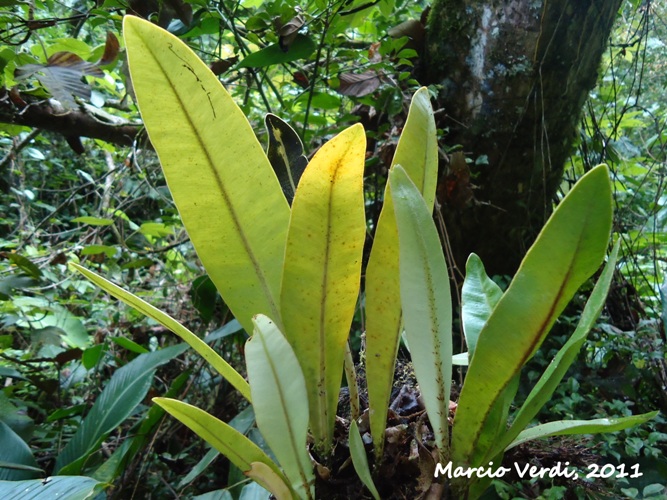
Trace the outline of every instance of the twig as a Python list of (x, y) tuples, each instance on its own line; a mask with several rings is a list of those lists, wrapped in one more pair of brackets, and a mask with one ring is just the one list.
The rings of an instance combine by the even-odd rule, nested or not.
[(31, 141), (37, 137), (41, 133), (41, 129), (38, 128), (33, 130), (21, 141), (13, 146), (4, 158), (0, 162), (0, 172), (7, 167), (11, 160), (13, 160), (19, 152), (29, 145)]

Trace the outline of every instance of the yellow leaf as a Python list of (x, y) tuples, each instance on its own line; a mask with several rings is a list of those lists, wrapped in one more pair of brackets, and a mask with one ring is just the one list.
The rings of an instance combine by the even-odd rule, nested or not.
[(306, 380), (310, 412), (310, 425), (317, 444), (327, 448), (331, 442), (344, 359), (345, 346), (354, 313), (359, 290), (362, 254), (366, 230), (363, 194), (363, 177), (365, 154), (365, 135), (362, 125), (356, 125), (347, 129), (323, 146), (312, 159), (302, 176), (294, 198), (287, 242), (281, 297), (281, 310), (286, 337), (295, 351)]

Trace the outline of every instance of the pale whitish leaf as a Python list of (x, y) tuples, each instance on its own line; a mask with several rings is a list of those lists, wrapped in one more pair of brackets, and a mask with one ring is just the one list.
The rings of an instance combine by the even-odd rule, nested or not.
[(245, 349), (247, 368), (257, 425), (267, 443), (277, 458), (293, 488), (303, 498), (314, 498), (313, 486), (314, 480), (313, 470), (307, 451), (308, 413), (308, 397), (305, 381), (298, 361), (291, 347), (274, 322), (264, 315), (257, 315), (253, 320), (255, 327), (252, 337), (247, 341)]
[(225, 489), (218, 490), (212, 491), (193, 497), (193, 500), (234, 500), (234, 498), (230, 492)]
[[(370, 427), (377, 459), (382, 456), (387, 413), (394, 374), (395, 359), (402, 327), (399, 274), (398, 235), (390, 189), (387, 185), (384, 194), (384, 203), (379, 219), (365, 275), (366, 351), (366, 369), (370, 414)], [(419, 188), (429, 207), (433, 206), (437, 181), (438, 151), (435, 122), (428, 89), (422, 86), (413, 96), (407, 119), (397, 146), (392, 165), (401, 165)]]
[(466, 275), (462, 289), (461, 298), (462, 321), (469, 357), (473, 357), (479, 334), (494, 308), (502, 296), (502, 291), (498, 285), (487, 276), (481, 259), (474, 253), (469, 256), (466, 266)]
[(400, 291), (406, 335), (409, 343), (412, 359), (419, 361), (414, 364), (415, 373), (442, 459), (448, 447), (448, 432), (449, 400), (451, 384), (452, 350), (452, 312), (449, 279), (440, 241), (429, 209), (420, 192), (401, 166), (397, 165), (392, 170), (389, 177), (399, 236)]
[(457, 354), (453, 355), (452, 359), (452, 363), (453, 365), (462, 366), (468, 366), (469, 364), (469, 357), (467, 352)]

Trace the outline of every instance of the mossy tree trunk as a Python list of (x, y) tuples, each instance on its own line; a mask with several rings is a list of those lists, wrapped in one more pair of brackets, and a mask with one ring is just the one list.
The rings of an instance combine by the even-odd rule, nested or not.
[[(449, 146), (460, 144), (467, 157), (478, 163), (470, 166), (474, 198), (465, 204), (459, 195), (445, 202), (443, 208), (452, 248), (459, 267), (463, 266), (469, 253), (473, 251), (481, 256), (490, 273), (513, 274), (525, 252), (550, 214), (552, 201), (562, 178), (563, 168), (575, 140), (580, 113), (589, 92), (596, 82), (598, 68), (622, 0), (434, 0), (429, 18), (426, 54), (427, 81), (442, 84), (441, 103), (446, 115), (441, 125), (449, 130), (443, 141)], [(443, 186), (442, 192), (453, 189), (467, 189), (454, 186)]]

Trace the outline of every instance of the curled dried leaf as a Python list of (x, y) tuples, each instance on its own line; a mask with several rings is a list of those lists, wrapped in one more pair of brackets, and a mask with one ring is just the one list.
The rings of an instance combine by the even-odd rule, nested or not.
[(299, 14), (293, 18), (278, 29), (279, 39), (279, 46), (283, 52), (287, 52), (295, 39), (298, 32), (305, 23), (304, 17)]
[(238, 57), (234, 57), (228, 58), (215, 61), (208, 66), (215, 75), (219, 75), (225, 72), (235, 64), (238, 62)]
[[(104, 77), (104, 73), (99, 67), (99, 63), (93, 63), (86, 61), (76, 54), (66, 51), (55, 53), (48, 58), (46, 64), (29, 64), (19, 67), (15, 71), (15, 79), (24, 80), (34, 75), (52, 96), (59, 101), (67, 109), (71, 109), (77, 106), (73, 96), (88, 100), (91, 95), (91, 90), (88, 84), (83, 80), (84, 76)], [(111, 47), (109, 55), (114, 51)]]
[(380, 78), (375, 71), (370, 70), (360, 74), (346, 73), (341, 73), (339, 76), (340, 85), (337, 91), (343, 95), (355, 97), (362, 97), (375, 91), (379, 86), (381, 82)]
[(101, 58), (96, 65), (101, 66), (105, 66), (113, 63), (118, 55), (120, 46), (117, 37), (111, 32), (107, 32), (104, 52)]
[(297, 15), (278, 29), (279, 36), (284, 37), (291, 35), (297, 32), (305, 23), (305, 19), (301, 14)]

